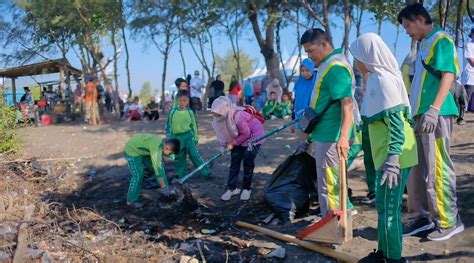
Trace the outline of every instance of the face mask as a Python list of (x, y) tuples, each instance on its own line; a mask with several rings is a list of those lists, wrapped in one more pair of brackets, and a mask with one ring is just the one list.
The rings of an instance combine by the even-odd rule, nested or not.
[(164, 158), (170, 161), (174, 161), (176, 156), (175, 154), (170, 154), (165, 156), (164, 157)]

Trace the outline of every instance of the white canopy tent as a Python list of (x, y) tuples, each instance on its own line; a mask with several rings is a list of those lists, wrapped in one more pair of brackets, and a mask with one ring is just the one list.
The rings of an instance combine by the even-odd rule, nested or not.
[[(289, 76), (290, 76), (294, 69), (294, 72), (295, 70), (294, 76), (299, 76), (299, 65), (301, 62), (299, 58), (300, 57), (296, 55), (291, 57), (287, 60), (282, 63), (280, 63), (280, 69), (285, 71), (288, 77)], [(256, 70), (244, 79), (257, 79), (265, 77), (267, 70), (266, 66), (263, 67), (255, 69)], [(308, 57), (306, 56), (301, 56), (301, 60), (303, 60)]]

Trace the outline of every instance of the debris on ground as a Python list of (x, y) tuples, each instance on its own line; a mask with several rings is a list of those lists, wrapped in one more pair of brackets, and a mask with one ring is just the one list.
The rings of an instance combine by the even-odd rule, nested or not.
[(285, 248), (281, 247), (280, 247), (276, 249), (271, 252), (267, 255), (265, 255), (269, 258), (278, 258), (282, 259), (286, 257), (286, 252)]

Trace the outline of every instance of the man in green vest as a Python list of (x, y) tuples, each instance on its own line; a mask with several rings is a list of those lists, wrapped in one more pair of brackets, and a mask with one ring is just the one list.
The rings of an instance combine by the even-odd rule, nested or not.
[(410, 102), (415, 124), (415, 133), (418, 149), (419, 164), (412, 168), (407, 184), (408, 194), (408, 207), (411, 221), (405, 224), (403, 230), (404, 236), (410, 236), (425, 231), (436, 229), (429, 234), (427, 239), (437, 241), (446, 240), (463, 231), (464, 227), (458, 214), (456, 190), (456, 176), (453, 163), (449, 154), (454, 116), (458, 116), (458, 110), (454, 99), (449, 90), (459, 72), (459, 68), (455, 45), (451, 37), (438, 27), (434, 27), (431, 17), (422, 4), (413, 4), (402, 9), (398, 16), (398, 20), (412, 39), (420, 42), (420, 48), (415, 63), (415, 73), (410, 92)]
[(354, 81), (352, 67), (341, 49), (334, 49), (333, 45), (325, 31), (315, 28), (306, 31), (301, 38), (301, 42), (309, 58), (313, 60), (318, 69), (318, 73), (309, 105), (318, 113), (325, 111), (320, 121), (309, 136), (306, 145), (301, 145), (307, 148), (311, 142), (313, 156), (316, 160), (318, 187), (318, 196), (322, 217), (326, 216), (330, 210), (339, 208), (339, 175), (338, 166), (340, 158), (347, 159), (354, 118), (353, 107), (353, 87)]

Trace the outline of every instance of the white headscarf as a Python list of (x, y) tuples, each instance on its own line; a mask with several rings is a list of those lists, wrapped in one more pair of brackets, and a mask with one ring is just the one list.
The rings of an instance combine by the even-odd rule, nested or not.
[(232, 142), (234, 138), (238, 136), (238, 130), (234, 118), (234, 113), (237, 109), (233, 105), (230, 99), (225, 96), (221, 96), (216, 99), (212, 104), (211, 111), (218, 114), (222, 116), (222, 118), (214, 117), (212, 125), (216, 132), (217, 139), (220, 144), (224, 145)]
[(410, 105), (408, 97), (401, 73), (397, 62), (395, 58), (380, 36), (374, 33), (367, 33), (362, 35), (350, 46), (350, 50), (355, 59), (363, 63), (370, 72), (367, 82), (365, 95), (362, 106), (361, 111), (362, 116), (371, 117), (383, 111), (402, 104), (410, 110)]
[(266, 88), (267, 94), (267, 98), (270, 99), (271, 97), (271, 92), (275, 92), (277, 96), (277, 102), (280, 103), (283, 92), (283, 90), (279, 83), (278, 79), (274, 79)]

